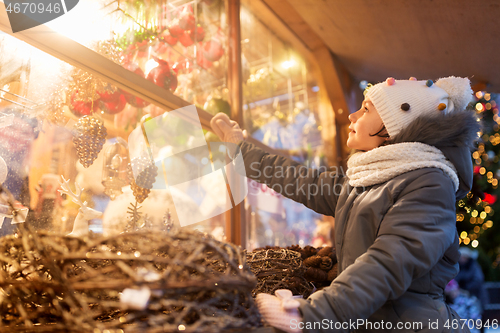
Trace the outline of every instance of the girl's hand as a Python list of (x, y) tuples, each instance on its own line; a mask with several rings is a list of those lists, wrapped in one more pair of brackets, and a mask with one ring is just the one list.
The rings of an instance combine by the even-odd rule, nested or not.
[(297, 300), (293, 299), (292, 292), (286, 289), (280, 289), (275, 292), (276, 296), (263, 293), (258, 294), (256, 297), (256, 303), (259, 310), (264, 319), (269, 325), (289, 333), (300, 333), (303, 331), (297, 327), (302, 320), (301, 316), (298, 310), (300, 304)]
[(237, 122), (231, 120), (226, 114), (222, 113), (217, 113), (211, 120), (210, 124), (213, 131), (216, 134), (225, 142), (237, 144), (246, 139), (247, 135), (246, 131), (242, 131), (239, 126)]

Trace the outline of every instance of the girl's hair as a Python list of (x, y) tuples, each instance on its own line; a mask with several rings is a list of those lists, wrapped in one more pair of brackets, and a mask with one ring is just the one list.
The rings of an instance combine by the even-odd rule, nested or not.
[(373, 137), (374, 136), (378, 136), (384, 138), (388, 138), (389, 136), (389, 135), (385, 126), (386, 125), (382, 125), (382, 127), (377, 133), (373, 134), (369, 134), (369, 136)]

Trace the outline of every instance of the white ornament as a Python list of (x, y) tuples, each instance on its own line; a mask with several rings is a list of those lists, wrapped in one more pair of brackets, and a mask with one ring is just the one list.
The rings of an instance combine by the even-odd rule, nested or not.
[(1, 156), (0, 159), (0, 184), (2, 184), (6, 179), (8, 173), (8, 169), (7, 165), (5, 161)]

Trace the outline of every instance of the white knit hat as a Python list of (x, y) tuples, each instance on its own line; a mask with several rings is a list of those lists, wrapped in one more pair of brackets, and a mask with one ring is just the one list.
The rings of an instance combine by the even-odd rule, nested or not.
[(435, 84), (432, 80), (418, 81), (414, 78), (407, 80), (397, 80), (390, 78), (369, 88), (366, 93), (366, 97), (371, 100), (378, 112), (388, 132), (389, 136), (393, 137), (406, 127), (414, 120), (420, 116), (436, 114), (443, 111), (446, 114), (455, 110), (463, 111), (472, 99), (472, 90), (470, 86), (470, 82), (468, 78), (459, 78), (451, 76), (446, 78), (439, 79)]

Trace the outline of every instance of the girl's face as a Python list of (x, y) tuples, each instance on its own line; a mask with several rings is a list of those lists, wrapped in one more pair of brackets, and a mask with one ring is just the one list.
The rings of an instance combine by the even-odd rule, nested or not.
[(349, 115), (349, 119), (351, 123), (349, 127), (350, 130), (347, 145), (349, 148), (363, 151), (368, 151), (378, 147), (387, 139), (378, 135), (370, 136), (380, 131), (383, 127), (383, 123), (377, 110), (369, 99), (365, 99), (362, 104), (361, 108), (356, 112)]

